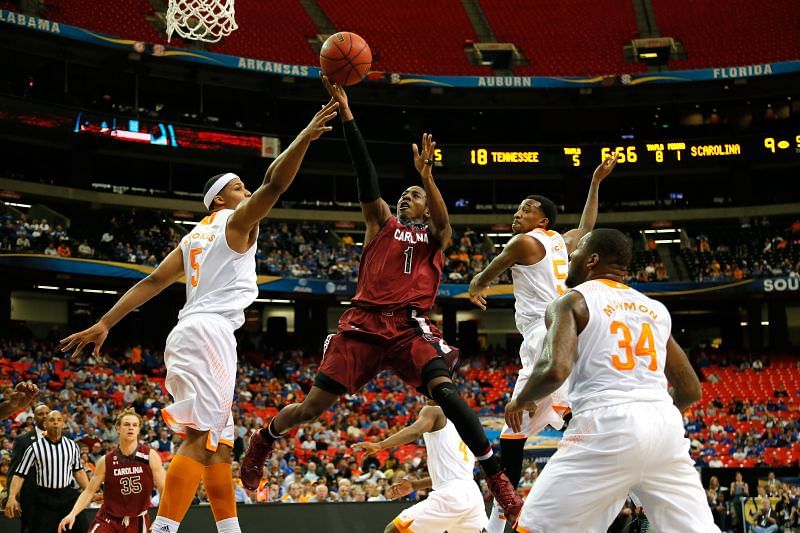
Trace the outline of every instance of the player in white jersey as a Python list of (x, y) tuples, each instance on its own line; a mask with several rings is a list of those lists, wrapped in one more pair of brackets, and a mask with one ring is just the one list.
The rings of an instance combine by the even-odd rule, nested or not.
[(432, 401), (428, 401), (426, 406), (421, 409), (417, 420), (411, 425), (378, 443), (363, 442), (354, 445), (354, 449), (364, 450), (369, 454), (414, 442), (423, 437), (426, 445), (428, 478), (417, 480), (406, 480), (387, 489), (387, 498), (397, 499), (416, 490), (429, 488), (433, 489), (426, 499), (403, 511), (386, 526), (384, 533), (477, 533), (483, 532), (487, 522), (482, 494), (473, 476), (475, 457), (460, 437), (454, 425), (445, 416), (441, 408)]
[(689, 441), (685, 438), (681, 413), (701, 397), (700, 383), (683, 350), (671, 336), (671, 318), (665, 306), (622, 283), (633, 253), (629, 238), (615, 229), (597, 229), (585, 236), (573, 252), (566, 284), (572, 289), (549, 306), (546, 313), (547, 333), (542, 353), (524, 389), (506, 406), (506, 420), (512, 428), (519, 430), (519, 412), (537, 409), (537, 402), (554, 392), (569, 378), (569, 398), (574, 416), (558, 448), (529, 493), (516, 529), (521, 533), (605, 532), (621, 508), (630, 490), (638, 497), (649, 520), (657, 532), (717, 532), (700, 479), (689, 456)]
[(310, 143), (332, 128), (326, 125), (337, 113), (338, 104), (332, 99), (313, 118), (287, 149), (278, 156), (268, 168), (261, 186), (251, 194), (239, 177), (232, 173), (221, 174), (209, 179), (204, 189), (204, 204), (210, 213), (182, 239), (180, 243), (151, 274), (127, 291), (113, 307), (94, 326), (61, 340), (63, 352), (75, 349), (72, 358), (77, 357), (87, 345), (92, 344), (97, 355), (111, 328), (125, 316), (183, 277), (186, 285), (186, 303), (179, 315), (179, 321), (168, 337), (165, 349), (166, 385), (175, 402), (161, 411), (165, 421), (174, 431), (186, 436), (167, 472), (165, 487), (152, 531), (160, 533), (176, 533), (202, 477), (219, 532), (240, 532), (236, 510), (230, 466), (234, 436), (231, 412), (236, 376), (236, 344), (233, 332), (244, 323), (244, 310), (257, 296), (255, 253), (259, 224), (293, 181)]
[[(594, 172), (579, 227), (561, 234), (551, 229), (556, 221), (557, 208), (549, 198), (536, 195), (530, 196), (523, 201), (515, 214), (512, 229), (515, 234), (496, 258), (471, 281), (469, 292), (471, 301), (481, 309), (486, 310), (485, 294), (490, 285), (507, 269), (511, 269), (515, 302), (515, 317), (517, 328), (524, 339), (520, 347), (521, 369), (511, 398), (516, 397), (527, 381), (542, 347), (545, 334), (544, 316), (547, 305), (566, 292), (564, 282), (567, 276), (568, 256), (575, 248), (580, 238), (592, 230), (597, 218), (600, 184), (613, 170), (617, 161), (616, 152), (598, 166)], [(521, 475), (524, 448), (527, 438), (538, 433), (549, 425), (559, 430), (563, 425), (563, 417), (568, 409), (566, 383), (562, 388), (540, 401), (535, 417), (520, 412), (521, 423), (519, 431), (512, 431), (506, 424), (501, 432), (500, 445), (501, 463), (512, 483), (516, 488)], [(501, 533), (505, 527), (505, 518), (495, 500), (489, 522), (488, 533)]]

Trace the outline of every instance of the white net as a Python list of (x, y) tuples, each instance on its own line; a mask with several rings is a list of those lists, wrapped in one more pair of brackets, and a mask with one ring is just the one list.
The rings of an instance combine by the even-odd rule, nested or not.
[(229, 35), (238, 28), (235, 19), (234, 0), (169, 0), (166, 20), (168, 41), (171, 39), (173, 32), (186, 39), (208, 42), (218, 42), (221, 38)]

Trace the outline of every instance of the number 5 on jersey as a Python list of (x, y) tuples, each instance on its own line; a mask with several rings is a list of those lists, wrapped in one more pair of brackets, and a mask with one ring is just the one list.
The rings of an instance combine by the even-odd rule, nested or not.
[(620, 332), (622, 336), (617, 345), (624, 350), (625, 354), (624, 360), (620, 355), (612, 355), (612, 363), (615, 368), (621, 371), (630, 371), (634, 369), (636, 365), (636, 361), (635, 356), (651, 358), (647, 369), (654, 371), (658, 369), (656, 351), (653, 336), (652, 329), (649, 323), (645, 322), (641, 323), (641, 332), (635, 346), (635, 350), (631, 347), (632, 335), (630, 327), (625, 323), (618, 321), (613, 321), (610, 325), (610, 334), (619, 336)]
[(196, 287), (199, 281), (199, 277), (200, 265), (197, 261), (197, 256), (203, 252), (202, 248), (193, 248), (189, 250), (189, 255), (190, 265), (192, 269), (192, 274), (190, 280), (192, 287)]

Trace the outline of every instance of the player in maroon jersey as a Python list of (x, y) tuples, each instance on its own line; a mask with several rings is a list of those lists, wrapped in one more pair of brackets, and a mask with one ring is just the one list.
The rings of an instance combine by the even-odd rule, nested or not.
[(59, 524), (59, 533), (66, 531), (71, 528), (78, 514), (86, 508), (99, 488), (103, 484), (103, 503), (89, 529), (89, 533), (146, 533), (149, 529), (149, 518), (147, 513), (154, 485), (163, 495), (165, 473), (160, 456), (146, 444), (138, 445), (138, 437), (141, 427), (141, 418), (131, 407), (122, 411), (116, 422), (116, 428), (119, 434), (120, 442), (119, 447), (98, 460), (93, 477), (74, 505), (72, 510)]
[(405, 381), (436, 402), (456, 427), (462, 439), (479, 461), (485, 472), (489, 486), (507, 516), (517, 517), (522, 505), (506, 475), (502, 472), (477, 416), (462, 399), (450, 376), (459, 355), (457, 349), (448, 346), (426, 315), (433, 305), (438, 289), (443, 263), (443, 249), (447, 246), (452, 232), (446, 205), (432, 175), (435, 146), (431, 135), (423, 134), (421, 151), (413, 144), (414, 163), (423, 185), (409, 187), (401, 195), (396, 206), (397, 216), (393, 216), (389, 205), (381, 198), (376, 171), (354, 119), (344, 90), (322, 78), (329, 95), (338, 102), (346, 143), (355, 168), (360, 202), (366, 225), (364, 244), (354, 305), (340, 317), (337, 334), (328, 337), (314, 385), (302, 403), (288, 405), (264, 428), (252, 436), (241, 469), (241, 479), (245, 487), (255, 490), (261, 478), (263, 467), (275, 441), (292, 428), (315, 419), (335, 403), (340, 395), (356, 391), (383, 370), (392, 369)]

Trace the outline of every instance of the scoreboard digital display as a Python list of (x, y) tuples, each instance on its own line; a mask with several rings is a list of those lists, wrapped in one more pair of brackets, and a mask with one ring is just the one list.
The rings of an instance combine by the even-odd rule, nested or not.
[(735, 139), (705, 139), (695, 140), (668, 138), (662, 140), (626, 142), (601, 145), (443, 145), (441, 149), (437, 149), (436, 160), (442, 166), (456, 169), (481, 170), (500, 172), (528, 172), (543, 169), (557, 170), (569, 168), (592, 169), (615, 151), (619, 154), (618, 163), (622, 168), (660, 168), (671, 169), (708, 164), (722, 164), (746, 161), (766, 162), (773, 161), (795, 161), (800, 163), (800, 134), (793, 134), (755, 136)]

